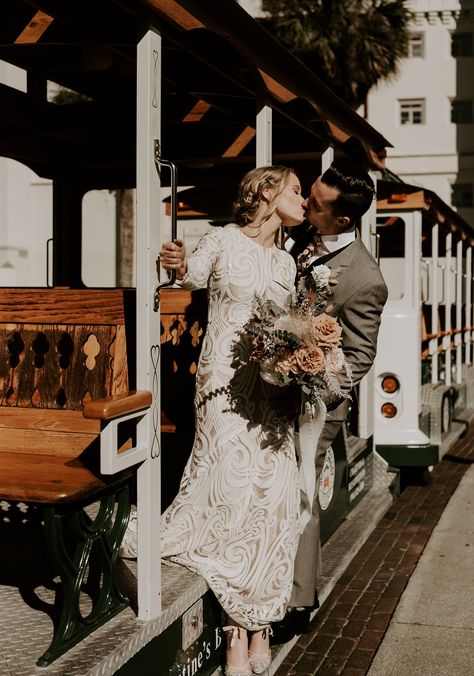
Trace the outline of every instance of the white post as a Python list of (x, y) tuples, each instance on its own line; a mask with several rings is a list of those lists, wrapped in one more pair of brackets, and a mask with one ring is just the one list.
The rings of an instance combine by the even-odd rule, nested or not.
[[(406, 287), (412, 289), (412, 306), (417, 310), (420, 324), (421, 312), (422, 310), (421, 305), (422, 301), (421, 296), (421, 265), (422, 251), (421, 247), (422, 225), (422, 212), (418, 209), (413, 212), (413, 221), (411, 230), (413, 234), (412, 246), (411, 247), (412, 251), (411, 272), (412, 276), (411, 285)], [(404, 258), (408, 262), (407, 257)]]
[(463, 242), (461, 238), (457, 243), (456, 256), (456, 332), (455, 336), (456, 356), (456, 383), (461, 385), (462, 381), (462, 306), (463, 258)]
[(321, 156), (321, 173), (324, 173), (329, 167), (333, 161), (334, 159), (334, 151), (333, 147), (327, 147), (323, 152)]
[(439, 281), (439, 272), (438, 268), (439, 260), (439, 224), (432, 225), (432, 250), (431, 273), (431, 333), (435, 336), (429, 340), (429, 352), (431, 356), (431, 381), (433, 385), (437, 384), (439, 380), (439, 371), (438, 366), (439, 362), (438, 347), (439, 318), (438, 311), (440, 302)]
[(445, 382), (446, 386), (451, 386), (452, 382), (452, 378), (451, 367), (452, 363), (451, 352), (451, 333), (452, 329), (451, 316), (452, 292), (452, 235), (450, 232), (446, 237), (445, 276), (444, 274), (445, 292), (444, 298), (445, 312), (445, 323), (444, 330), (447, 334), (443, 336), (443, 345), (445, 357)]
[[(375, 383), (375, 373), (373, 365), (362, 379), (359, 385), (359, 405), (358, 428), (358, 437), (366, 439), (370, 438), (374, 432), (374, 405)], [(377, 202), (374, 198), (369, 209), (361, 218), (361, 239), (368, 248), (377, 257), (377, 247), (372, 251), (371, 243), (371, 237), (375, 237), (375, 242), (377, 243), (376, 223), (377, 209)], [(375, 185), (377, 185), (377, 178), (375, 174), (370, 173)]]
[(161, 91), (161, 36), (149, 26), (137, 46), (137, 234), (136, 238), (137, 274), (137, 388), (153, 391), (153, 403), (150, 411), (140, 424), (138, 431), (139, 444), (146, 440), (149, 450), (148, 457), (139, 468), (137, 476), (138, 540), (138, 618), (147, 621), (157, 616), (161, 610), (160, 541), (160, 387), (160, 317), (153, 310), (153, 294), (157, 284), (155, 263), (161, 239), (160, 227), (161, 223), (160, 183), (154, 164), (154, 139), (160, 139)]
[(464, 320), (465, 324), (464, 331), (465, 353), (465, 364), (469, 366), (472, 362), (471, 349), (472, 344), (471, 337), (471, 329), (469, 328), (471, 325), (471, 306), (472, 274), (472, 248), (469, 244), (466, 253), (465, 286), (465, 318)]
[(268, 106), (265, 99), (258, 101), (258, 108), (256, 118), (256, 166), (267, 166), (272, 164), (272, 108)]

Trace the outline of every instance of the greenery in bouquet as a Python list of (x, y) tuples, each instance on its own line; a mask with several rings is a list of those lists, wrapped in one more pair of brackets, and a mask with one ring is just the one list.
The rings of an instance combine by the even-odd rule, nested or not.
[(299, 383), (310, 403), (317, 403), (327, 392), (332, 396), (345, 396), (341, 389), (341, 383), (350, 379), (350, 370), (341, 348), (341, 327), (335, 318), (328, 314), (331, 288), (336, 282), (336, 272), (323, 265), (313, 267), (311, 273), (302, 277), (298, 283), (295, 295), (290, 295), (283, 306), (256, 296), (252, 316), (242, 329), (252, 338), (252, 347), (249, 360), (259, 363), (261, 377), (267, 382), (281, 386)]

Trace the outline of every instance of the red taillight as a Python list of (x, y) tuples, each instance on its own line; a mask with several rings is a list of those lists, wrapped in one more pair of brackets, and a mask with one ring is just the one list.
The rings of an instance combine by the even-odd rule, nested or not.
[(398, 379), (394, 376), (385, 376), (381, 382), (381, 386), (384, 392), (391, 394), (399, 390), (400, 386)]
[(386, 402), (381, 407), (381, 411), (383, 416), (387, 418), (393, 418), (397, 413), (397, 408), (392, 403)]

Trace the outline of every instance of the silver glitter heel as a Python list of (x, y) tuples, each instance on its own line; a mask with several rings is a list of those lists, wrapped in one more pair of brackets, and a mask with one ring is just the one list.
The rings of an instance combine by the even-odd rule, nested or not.
[[(267, 670), (271, 663), (272, 659), (271, 652), (270, 648), (262, 653), (249, 650), (249, 662), (252, 673), (258, 675), (262, 674)], [(262, 629), (263, 639), (273, 634), (271, 627)]]

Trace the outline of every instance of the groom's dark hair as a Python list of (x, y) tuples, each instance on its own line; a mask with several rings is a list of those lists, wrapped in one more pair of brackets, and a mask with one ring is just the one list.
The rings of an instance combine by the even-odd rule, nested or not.
[(369, 174), (364, 170), (345, 160), (335, 160), (326, 171), (322, 174), (321, 179), (325, 184), (338, 190), (340, 194), (332, 204), (333, 212), (339, 216), (347, 216), (353, 221), (361, 217), (369, 208), (376, 195), (375, 186)]

